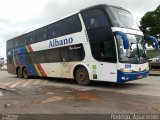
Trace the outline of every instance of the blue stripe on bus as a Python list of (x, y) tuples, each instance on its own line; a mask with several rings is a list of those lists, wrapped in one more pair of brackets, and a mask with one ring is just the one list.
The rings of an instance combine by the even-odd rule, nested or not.
[(146, 71), (137, 72), (133, 73), (127, 73), (121, 72), (119, 69), (117, 72), (117, 81), (118, 83), (122, 83), (135, 80), (141, 79), (147, 77), (149, 75), (149, 71), (146, 70)]
[(28, 60), (27, 59), (27, 54), (28, 52), (25, 46), (23, 47), (22, 47), (15, 49), (15, 51), (17, 54), (17, 56), (20, 62), (24, 67), (25, 65), (29, 74), (30, 75), (34, 76), (38, 76), (38, 74), (33, 64), (29, 64)]
[(29, 73), (29, 75), (36, 76), (38, 76), (38, 74), (33, 64), (28, 64), (27, 67), (27, 69)]

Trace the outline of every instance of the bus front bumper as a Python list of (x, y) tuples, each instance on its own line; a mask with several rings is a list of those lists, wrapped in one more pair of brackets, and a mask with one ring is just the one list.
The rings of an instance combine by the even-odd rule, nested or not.
[(117, 81), (118, 83), (122, 83), (135, 80), (141, 79), (147, 77), (149, 75), (149, 71), (146, 70), (146, 71), (137, 72), (133, 73), (126, 73), (119, 70), (116, 72), (118, 73), (117, 76)]

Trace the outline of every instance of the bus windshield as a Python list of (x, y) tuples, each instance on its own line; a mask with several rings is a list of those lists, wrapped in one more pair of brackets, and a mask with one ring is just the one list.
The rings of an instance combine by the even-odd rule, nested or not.
[(108, 13), (112, 23), (113, 27), (118, 27), (127, 28), (139, 30), (139, 28), (131, 13), (125, 10), (119, 8), (113, 7), (108, 7), (106, 8), (107, 12)]
[(119, 61), (123, 63), (130, 63), (137, 64), (144, 63), (148, 61), (148, 58), (146, 54), (146, 50), (144, 42), (144, 40), (143, 36), (133, 35), (131, 35), (127, 34), (127, 36), (129, 40), (129, 45), (130, 45), (129, 49), (125, 50), (127, 49), (124, 49), (123, 45), (123, 41), (121, 37), (119, 36), (117, 36), (118, 44), (119, 57)]

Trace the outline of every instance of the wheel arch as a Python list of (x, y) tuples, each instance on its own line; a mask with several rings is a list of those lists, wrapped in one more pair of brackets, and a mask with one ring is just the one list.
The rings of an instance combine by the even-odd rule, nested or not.
[(78, 64), (74, 66), (73, 69), (73, 73), (72, 71), (73, 75), (74, 79), (75, 79), (76, 72), (78, 69), (78, 68), (82, 67), (86, 68), (86, 71), (87, 69), (89, 76), (89, 80), (90, 78), (90, 71), (89, 67), (85, 64)]
[(27, 70), (27, 68), (28, 67), (24, 66), (22, 68), (22, 73), (25, 67)]
[(18, 75), (18, 69), (22, 69), (20, 68), (22, 67), (18, 66), (16, 68), (16, 75)]
[[(27, 71), (27, 66), (23, 66), (22, 68), (22, 72), (23, 78), (28, 79), (29, 78), (28, 69)], [(24, 73), (24, 69), (26, 69), (25, 75)]]

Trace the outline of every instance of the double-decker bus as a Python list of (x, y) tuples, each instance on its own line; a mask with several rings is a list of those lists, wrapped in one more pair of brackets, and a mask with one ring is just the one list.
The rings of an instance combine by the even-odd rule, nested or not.
[(91, 80), (113, 82), (122, 83), (135, 80), (144, 78), (148, 76), (149, 72), (148, 57), (147, 59), (143, 34), (140, 30), (130, 12), (120, 7), (102, 4), (83, 9), (73, 14), (48, 25), (33, 31), (17, 37), (7, 41), (7, 56), (8, 72), (16, 75), (20, 78), (27, 78), (31, 76), (48, 77), (62, 78), (75, 79), (79, 85), (88, 85)]

